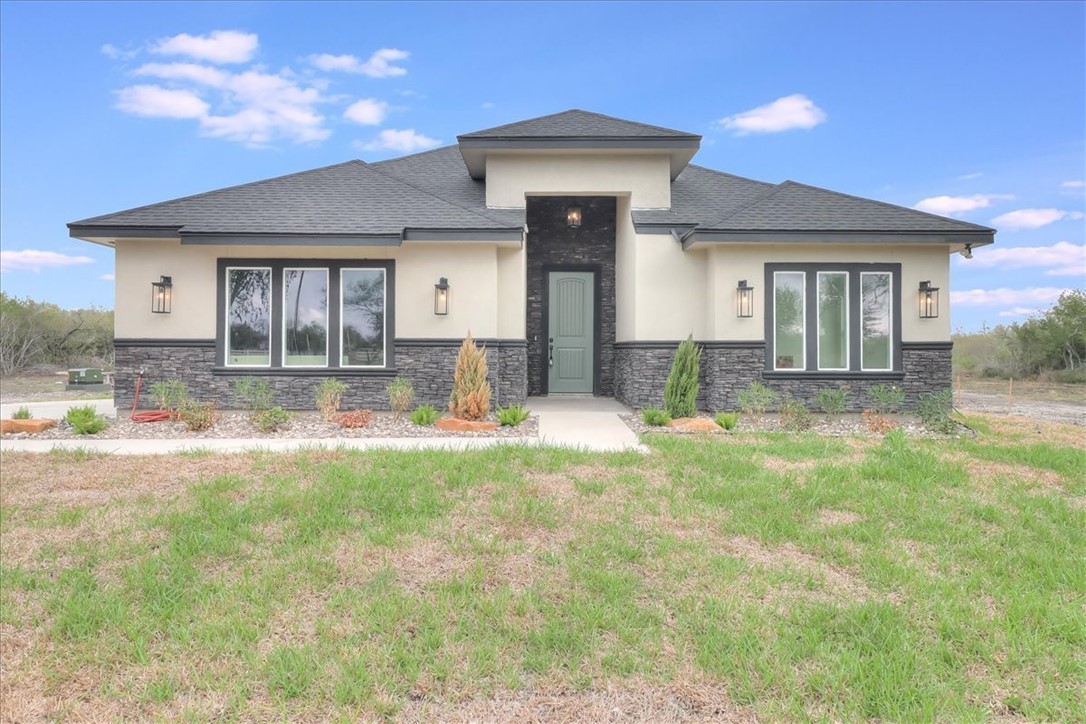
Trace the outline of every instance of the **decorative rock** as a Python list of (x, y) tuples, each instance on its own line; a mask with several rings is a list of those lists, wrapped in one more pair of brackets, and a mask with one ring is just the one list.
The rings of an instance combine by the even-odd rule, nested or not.
[(445, 417), (436, 421), (435, 428), (446, 431), (467, 432), (488, 432), (496, 430), (499, 426), (498, 423), (485, 421), (470, 421), (457, 418)]
[(51, 419), (5, 419), (0, 421), (0, 434), (15, 433), (39, 433), (49, 428), (56, 426), (56, 421)]
[(678, 418), (671, 421), (667, 426), (696, 432), (717, 433), (723, 430), (714, 421), (703, 418)]

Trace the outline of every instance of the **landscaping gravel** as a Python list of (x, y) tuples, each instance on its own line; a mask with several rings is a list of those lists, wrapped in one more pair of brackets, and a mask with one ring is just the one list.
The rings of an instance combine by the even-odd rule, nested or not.
[[(882, 437), (882, 434), (871, 432), (860, 414), (844, 414), (837, 416), (815, 415), (813, 417), (813, 424), (809, 431), (817, 434), (835, 437), (857, 436), (866, 437)], [(731, 433), (760, 432), (788, 432), (779, 415), (775, 414), (759, 415), (740, 415), (737, 426)], [(909, 415), (888, 415), (887, 419), (894, 421), (909, 437), (943, 438), (949, 436), (928, 430), (917, 417)], [(626, 414), (619, 417), (636, 433), (658, 433), (684, 435), (707, 434), (678, 428), (646, 425), (638, 414)], [(974, 434), (969, 428), (959, 424), (956, 435)], [(704, 416), (706, 420), (712, 417)], [(720, 433), (726, 432), (721, 428)]]

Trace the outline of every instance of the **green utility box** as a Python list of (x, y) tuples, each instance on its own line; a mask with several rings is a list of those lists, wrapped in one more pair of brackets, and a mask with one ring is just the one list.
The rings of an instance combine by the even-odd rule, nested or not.
[(103, 384), (104, 380), (103, 370), (99, 368), (77, 368), (68, 370), (68, 385), (74, 385)]

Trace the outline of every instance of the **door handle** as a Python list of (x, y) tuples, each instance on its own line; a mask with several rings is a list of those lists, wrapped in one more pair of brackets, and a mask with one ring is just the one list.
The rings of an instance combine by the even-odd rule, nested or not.
[(554, 345), (554, 341), (553, 337), (549, 339), (549, 366), (553, 368), (554, 362), (553, 353)]

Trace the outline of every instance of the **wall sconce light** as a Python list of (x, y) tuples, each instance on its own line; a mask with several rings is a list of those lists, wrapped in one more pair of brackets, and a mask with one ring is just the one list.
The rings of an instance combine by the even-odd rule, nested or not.
[(449, 286), (447, 278), (442, 277), (435, 286), (434, 307), (434, 314), (440, 316), (444, 316), (448, 314), (449, 302)]
[(742, 318), (749, 318), (753, 316), (754, 288), (747, 285), (747, 280), (740, 280), (736, 290), (737, 317)]
[(152, 305), (151, 309), (152, 313), (170, 314), (172, 305), (172, 277), (168, 276), (161, 276), (159, 282), (152, 282)]
[(937, 318), (939, 315), (939, 288), (931, 286), (930, 281), (921, 281), (919, 284), (918, 296), (919, 300), (919, 318)]
[(567, 223), (570, 228), (580, 228), (582, 221), (582, 208), (578, 206), (571, 206), (566, 209), (567, 217)]

